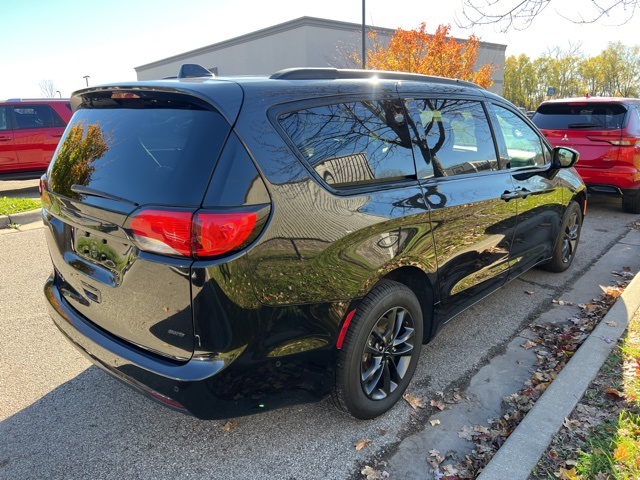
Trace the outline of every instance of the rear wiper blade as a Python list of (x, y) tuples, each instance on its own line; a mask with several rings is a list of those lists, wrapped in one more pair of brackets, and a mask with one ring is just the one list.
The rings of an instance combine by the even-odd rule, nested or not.
[(599, 124), (589, 123), (573, 123), (568, 125), (568, 128), (589, 128), (601, 126)]
[(78, 194), (86, 195), (103, 198), (107, 199), (126, 203), (137, 207), (139, 204), (123, 198), (104, 192), (88, 187), (76, 184), (71, 185), (71, 191)]

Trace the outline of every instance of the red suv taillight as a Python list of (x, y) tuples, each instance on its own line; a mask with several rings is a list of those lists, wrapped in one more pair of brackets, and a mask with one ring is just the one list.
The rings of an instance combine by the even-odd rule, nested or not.
[(252, 234), (256, 234), (258, 214), (253, 211), (220, 212), (202, 211), (197, 212), (178, 210), (147, 208), (136, 213), (127, 221), (127, 226), (136, 244), (141, 250), (166, 255), (204, 258), (217, 256), (234, 251), (242, 247)]
[(640, 138), (622, 138), (609, 136), (593, 135), (587, 135), (586, 138), (592, 141), (597, 141), (610, 143), (611, 145), (618, 146), (633, 146), (640, 145)]

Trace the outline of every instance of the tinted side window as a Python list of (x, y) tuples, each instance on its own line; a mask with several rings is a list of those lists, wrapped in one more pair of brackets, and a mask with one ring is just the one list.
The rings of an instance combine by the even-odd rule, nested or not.
[(419, 178), (438, 177), (494, 170), (498, 169), (496, 151), (488, 120), (481, 103), (476, 101), (441, 99), (412, 99), (407, 101), (407, 106), (411, 116), (410, 127), (413, 142), (417, 147), (416, 152)]
[(494, 105), (500, 133), (504, 142), (501, 146), (501, 157), (508, 168), (539, 166), (546, 164), (550, 159), (550, 155), (547, 149), (543, 147), (541, 139), (535, 131), (523, 120), (513, 112), (498, 105)]
[(407, 178), (415, 178), (415, 169), (412, 151), (402, 106), (398, 100), (385, 99), (381, 100), (334, 104), (304, 109), (283, 114), (279, 117), (279, 121), (303, 157), (328, 184), (336, 187)]
[(49, 105), (21, 105), (13, 107), (16, 124), (17, 129), (41, 128), (58, 127), (64, 127), (65, 124), (55, 111)]
[(7, 109), (4, 107), (0, 107), (0, 131), (7, 130), (9, 127), (9, 125), (7, 113)]

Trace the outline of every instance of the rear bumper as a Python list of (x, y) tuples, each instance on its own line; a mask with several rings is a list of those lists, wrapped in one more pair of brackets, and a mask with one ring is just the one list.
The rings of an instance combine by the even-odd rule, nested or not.
[(583, 168), (575, 167), (582, 178), (590, 193), (621, 196), (622, 195), (635, 195), (640, 189), (640, 171), (629, 165), (617, 166), (608, 169), (594, 168)]
[[(318, 375), (326, 380), (328, 371), (310, 371), (308, 367), (310, 363), (305, 356), (279, 361), (254, 361), (249, 351), (223, 357), (194, 358), (183, 363), (169, 361), (126, 343), (96, 327), (71, 308), (59, 291), (52, 275), (45, 284), (44, 292), (48, 302), (49, 312), (56, 326), (71, 343), (94, 364), (151, 399), (166, 406), (203, 419), (220, 419), (248, 415), (288, 405), (316, 401), (326, 395), (330, 390), (299, 388), (302, 376), (309, 383), (319, 385), (314, 380)], [(279, 375), (290, 380), (277, 389), (271, 388)]]

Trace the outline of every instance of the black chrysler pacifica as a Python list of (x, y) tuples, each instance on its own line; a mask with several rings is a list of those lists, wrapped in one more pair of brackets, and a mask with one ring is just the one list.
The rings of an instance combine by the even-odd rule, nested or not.
[(337, 407), (360, 419), (369, 419), (384, 413), (401, 398), (417, 366), (420, 350), (449, 319), (537, 264), (557, 273), (569, 268), (575, 255), (586, 205), (585, 187), (573, 168), (578, 156), (573, 149), (552, 147), (526, 117), (509, 102), (471, 83), (404, 73), (323, 69), (287, 69), (266, 78), (215, 78), (200, 67), (185, 64), (177, 78), (99, 86), (76, 91), (70, 100), (74, 113), (41, 184), (45, 230), (54, 271), (44, 288), (53, 320), (65, 336), (95, 364), (156, 401), (204, 419), (239, 416), (331, 396)]

